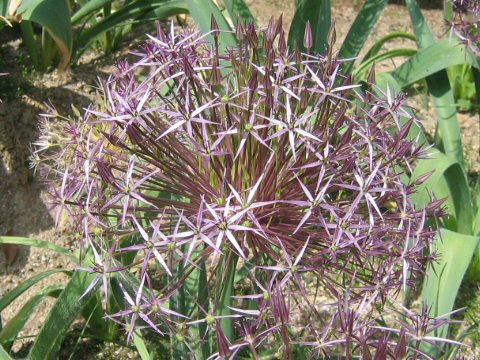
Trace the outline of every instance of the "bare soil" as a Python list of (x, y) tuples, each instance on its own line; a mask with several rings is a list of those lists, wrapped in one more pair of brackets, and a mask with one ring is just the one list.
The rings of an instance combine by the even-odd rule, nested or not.
[[(75, 249), (78, 245), (71, 236), (68, 227), (54, 230), (45, 187), (29, 168), (30, 145), (38, 132), (38, 114), (46, 110), (45, 103), (50, 101), (62, 114), (72, 114), (71, 105), (81, 108), (86, 107), (93, 99), (97, 77), (107, 78), (116, 60), (123, 57), (137, 46), (137, 42), (132, 40), (122, 44), (122, 50), (103, 58), (99, 52), (92, 52), (81, 59), (80, 64), (67, 73), (54, 72), (43, 75), (33, 75), (26, 59), (25, 51), (18, 40), (19, 36), (8, 29), (0, 32), (0, 72), (10, 72), (9, 77), (0, 77), (0, 120), (0, 235), (11, 235), (31, 237), (51, 241), (59, 245)], [(35, 274), (53, 268), (73, 269), (73, 264), (66, 259), (46, 250), (30, 248), (21, 248), (16, 260), (11, 262), (15, 254), (11, 252), (6, 255), (0, 250), (0, 297)], [(480, 126), (478, 114), (459, 114), (469, 167), (473, 172), (480, 173)], [(365, 50), (369, 48), (376, 40), (393, 31), (412, 31), (408, 14), (404, 6), (389, 4)], [(284, 24), (289, 24), (293, 16), (293, 1), (263, 0), (252, 1), (250, 5), (261, 26), (265, 26), (272, 15), (276, 17), (283, 13)], [(358, 1), (333, 0), (337, 39), (337, 45), (341, 43), (356, 15)], [(429, 132), (433, 132), (435, 121), (434, 110), (425, 95), (415, 95), (409, 102), (423, 120), (424, 126)], [(47, 285), (67, 281), (67, 277), (58, 275), (47, 279), (26, 293), (21, 299), (10, 306), (1, 315), (4, 322), (12, 318), (31, 295)], [(109, 346), (108, 351), (101, 349), (89, 353), (87, 359), (136, 359), (138, 355)], [(36, 334), (53, 304), (53, 300), (46, 302), (31, 319), (22, 335), (26, 336)], [(445, 33), (442, 20), (442, 10), (424, 10), (425, 15), (438, 37)], [(402, 59), (377, 65), (378, 71), (390, 70), (401, 63)], [(390, 44), (388, 48), (404, 46), (414, 47), (414, 44), (397, 42)], [(29, 340), (16, 342), (15, 349), (20, 350)], [(86, 359), (82, 354), (71, 359)], [(138, 36), (141, 41), (146, 37)]]

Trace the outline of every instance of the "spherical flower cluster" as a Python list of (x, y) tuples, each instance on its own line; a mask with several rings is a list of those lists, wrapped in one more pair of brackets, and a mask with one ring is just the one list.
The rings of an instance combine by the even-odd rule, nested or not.
[[(428, 154), (408, 133), (416, 120), (401, 106), (404, 99), (352, 85), (351, 79), (340, 74), (342, 60), (289, 50), (280, 21), (272, 21), (265, 31), (259, 31), (252, 25), (236, 27), (238, 46), (219, 52), (219, 30), (212, 30), (213, 46), (197, 31), (165, 32), (159, 27), (157, 37), (150, 37), (133, 63), (122, 61), (101, 88), (102, 100), (75, 120), (61, 121), (63, 134), (55, 139), (58, 150), (52, 152), (52, 132), (46, 129), (34, 155), (43, 159), (39, 170), (52, 181), (52, 197), (59, 221), (67, 213), (97, 264), (89, 269), (98, 274), (97, 281), (110, 293), (110, 278), (117, 276), (127, 308), (108, 317), (124, 325), (130, 339), (135, 329), (148, 327), (194, 349), (212, 334), (218, 340), (217, 356), (233, 356), (247, 350), (255, 354), (263, 349), (276, 349), (291, 359), (296, 346), (309, 346), (317, 353), (386, 354), (418, 347), (426, 328), (407, 324), (408, 313), (401, 331), (375, 326), (385, 303), (426, 266), (428, 249), (436, 232), (426, 221), (441, 212), (441, 201), (434, 201), (423, 209), (416, 209), (409, 198), (426, 176), (412, 182), (407, 180), (418, 159)], [(126, 273), (137, 273), (138, 286), (121, 285)], [(192, 294), (192, 284), (201, 281), (204, 286)], [(298, 318), (310, 319), (306, 325)], [(193, 331), (203, 325), (201, 333)]]

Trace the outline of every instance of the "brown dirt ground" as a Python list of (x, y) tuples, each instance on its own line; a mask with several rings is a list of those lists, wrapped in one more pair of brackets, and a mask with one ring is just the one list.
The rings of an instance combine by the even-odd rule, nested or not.
[[(0, 180), (0, 235), (28, 236), (53, 242), (73, 249), (77, 246), (66, 229), (54, 230), (44, 186), (32, 173), (28, 166), (30, 144), (35, 138), (37, 131), (37, 115), (45, 110), (45, 102), (50, 101), (62, 114), (71, 114), (71, 103), (78, 108), (86, 107), (92, 100), (97, 76), (106, 78), (111, 71), (113, 62), (127, 54), (128, 50), (136, 48), (136, 41), (125, 42), (121, 51), (106, 57), (93, 52), (82, 58), (79, 65), (70, 72), (61, 74), (56, 71), (40, 76), (26, 73), (24, 64), (17, 59), (25, 59), (25, 53), (18, 40), (10, 40), (16, 36), (9, 30), (0, 33), (0, 51), (2, 71), (10, 72), (9, 77), (0, 78), (0, 96), (4, 101), (0, 105)], [(46, 250), (22, 248), (16, 261), (10, 265), (0, 250), (0, 296), (37, 273), (52, 268), (73, 269), (73, 263)], [(367, 43), (366, 49), (381, 37), (393, 31), (412, 31), (406, 7), (389, 4), (374, 33)], [(480, 154), (479, 149), (480, 127), (478, 115), (472, 114), (460, 114), (460, 120), (470, 168), (478, 173), (480, 169)], [(261, 0), (251, 1), (250, 5), (261, 26), (266, 25), (271, 16), (275, 17), (283, 13), (284, 24), (289, 24), (293, 16), (293, 1)], [(358, 1), (333, 0), (337, 39), (337, 45), (341, 43), (356, 15)], [(424, 95), (416, 95), (410, 101), (424, 122), (425, 128), (432, 133), (435, 123), (435, 112)], [(47, 279), (32, 289), (1, 314), (4, 321), (8, 321), (23, 305), (29, 297), (40, 289), (53, 283), (66, 281), (66, 277), (58, 276)], [(29, 322), (22, 335), (31, 335), (37, 333), (54, 301), (46, 301)], [(100, 350), (89, 355), (88, 359), (135, 359), (139, 357), (124, 350), (121, 358), (117, 348), (110, 347), (108, 351)], [(438, 10), (425, 10), (424, 14), (439, 37), (445, 32), (442, 23), (442, 12)], [(377, 66), (378, 71), (388, 70), (402, 63), (400, 59)], [(15, 349), (21, 348), (28, 340), (16, 344)], [(388, 46), (393, 47), (406, 44), (396, 42)], [(80, 355), (76, 359), (87, 359)]]

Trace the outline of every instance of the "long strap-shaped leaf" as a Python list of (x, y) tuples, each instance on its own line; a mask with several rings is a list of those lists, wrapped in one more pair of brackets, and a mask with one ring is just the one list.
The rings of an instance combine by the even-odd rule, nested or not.
[(416, 43), (416, 36), (408, 32), (398, 31), (400, 32), (393, 32), (389, 34), (388, 34), (376, 41), (374, 45), (371, 47), (365, 56), (362, 61), (363, 62), (367, 60), (372, 57), (377, 55), (385, 44), (391, 41), (398, 39), (407, 39), (412, 41)]
[(176, 15), (189, 12), (188, 10), (186, 2), (182, 0), (173, 0), (169, 1), (161, 0), (140, 0), (131, 3), (107, 17), (93, 26), (85, 30), (80, 33), (74, 45), (77, 49), (81, 49), (85, 46), (97, 36), (119, 24), (125, 21), (134, 19), (144, 14), (153, 9), (157, 10), (156, 13), (160, 20), (173, 15)]
[(23, 0), (16, 13), (21, 15), (24, 20), (35, 22), (46, 28), (51, 36), (55, 41), (60, 51), (61, 59), (60, 68), (65, 68), (68, 66), (72, 52), (72, 42), (73, 44), (72, 27), (70, 21), (70, 12), (67, 0)]
[(21, 237), (7, 236), (9, 237), (0, 237), (0, 244), (9, 244), (31, 246), (46, 249), (59, 253), (68, 257), (77, 264), (79, 264), (79, 260), (77, 256), (68, 249), (46, 241), (39, 240)]
[[(373, 31), (378, 20), (385, 8), (389, 0), (367, 0), (357, 16), (346, 37), (342, 45), (339, 55), (342, 58), (353, 58), (358, 56), (370, 34)], [(350, 73), (355, 62), (351, 61), (344, 64), (343, 71), (346, 73)]]
[(9, 356), (9, 355), (1, 345), (0, 346), (0, 359), (5, 360), (13, 360), (13, 358)]
[[(423, 293), (424, 299), (431, 300), (427, 303), (432, 306), (432, 315), (437, 316), (446, 314), (452, 311), (457, 294), (464, 275), (467, 270), (479, 241), (479, 237), (465, 235), (445, 229), (441, 229), (441, 237), (436, 239), (436, 251), (442, 255), (438, 263), (431, 264), (424, 286)], [(448, 330), (448, 326), (443, 326), (435, 332), (435, 336), (440, 337), (446, 337)], [(432, 355), (436, 352), (436, 348), (432, 347), (428, 352)]]
[(256, 22), (254, 17), (251, 12), (248, 6), (244, 0), (224, 0), (225, 5), (232, 20), (235, 24), (239, 20), (247, 24)]
[(458, 65), (463, 65), (478, 66), (474, 59), (466, 50), (465, 46), (461, 43), (452, 39), (445, 39), (439, 42), (435, 42), (419, 51), (406, 62), (391, 73), (403, 89), (419, 81), (437, 74), (447, 68)]
[[(236, 38), (224, 16), (216, 5), (212, 0), (186, 0), (190, 13), (204, 34), (211, 32), (211, 20), (213, 15), (221, 32), (219, 36), (219, 49), (221, 53), (225, 52), (226, 48), (234, 46), (237, 44)], [(212, 36), (207, 37), (213, 42)]]
[(33, 313), (37, 308), (43, 301), (45, 299), (50, 296), (56, 297), (63, 290), (64, 286), (59, 284), (57, 285), (49, 286), (37, 294), (31, 297), (23, 307), (18, 312), (4, 327), (0, 333), (0, 344), (4, 345), (6, 344), (8, 345), (16, 339), (19, 333), (24, 327), (27, 322)]
[[(461, 132), (456, 112), (455, 102), (446, 70), (442, 70), (435, 73), (426, 78), (427, 84), (429, 91), (432, 96), (437, 112), (439, 129), (441, 136), (444, 150), (447, 155), (458, 161), (462, 168), (466, 169), (466, 164), (463, 152), (463, 144), (461, 136)], [(415, 0), (406, 0), (407, 4), (414, 27), (418, 45), (420, 49), (426, 48), (435, 42), (435, 38), (420, 10), (419, 6)], [(436, 59), (430, 59), (431, 62)]]
[(423, 159), (419, 161), (412, 176), (412, 181), (427, 173), (433, 172), (429, 179), (419, 187), (416, 193), (412, 194), (411, 198), (417, 207), (422, 208), (429, 202), (432, 193), (438, 199), (447, 198), (446, 205), (449, 215), (445, 221), (444, 226), (450, 230), (468, 235), (472, 235), (473, 210), (471, 201), (468, 181), (459, 163), (442, 153), (437, 151), (427, 159)]
[(4, 18), (8, 18), (9, 14), (8, 13), (9, 6), (10, 4), (10, 0), (0, 0), (0, 16), (3, 16)]
[(71, 20), (72, 25), (74, 25), (86, 17), (94, 15), (96, 11), (98, 11), (103, 8), (103, 6), (110, 4), (115, 0), (90, 0), (85, 3), (81, 8), (72, 15)]
[[(469, 194), (468, 182), (463, 171), (458, 162), (442, 153), (437, 151), (428, 159), (423, 159), (418, 162), (410, 181), (414, 181), (425, 174), (433, 171), (432, 175), (418, 188), (416, 193), (410, 196), (417, 208), (422, 208), (429, 202), (432, 193), (438, 198), (448, 198), (446, 205), (455, 215), (444, 224), (452, 228), (442, 230), (442, 239), (436, 239), (436, 249), (440, 256), (440, 262), (428, 268), (422, 296), (425, 302), (433, 308), (430, 315), (435, 316), (446, 314), (452, 311), (457, 293), (463, 278), (474, 253), (478, 239), (453, 231), (459, 229), (466, 231), (471, 227), (472, 217), (472, 209)], [(396, 80), (388, 73), (384, 73), (377, 76), (377, 83), (384, 92), (388, 89), (396, 94), (399, 90), (399, 86)], [(422, 131), (418, 127), (414, 128), (415, 132), (411, 134), (415, 138), (419, 137), (421, 143), (428, 145)], [(436, 356), (438, 349), (433, 347), (424, 349), (429, 355)], [(449, 328), (445, 326), (438, 331), (436, 335), (445, 336)]]
[(49, 270), (36, 275), (23, 282), (12, 290), (3, 296), (0, 300), (0, 312), (2, 311), (14, 301), (21, 295), (30, 288), (35, 285), (42, 280), (47, 277), (61, 272), (66, 273), (70, 273), (62, 269), (55, 269), (53, 270)]
[(38, 360), (53, 359), (60, 348), (62, 342), (70, 326), (79, 315), (87, 303), (96, 293), (95, 289), (91, 289), (88, 293), (84, 293), (97, 275), (83, 271), (76, 271), (65, 289), (60, 295), (36, 339), (30, 353), (29, 360)]
[(376, 64), (384, 61), (390, 59), (397, 57), (410, 56), (417, 54), (417, 49), (402, 48), (398, 48), (400, 49), (395, 49), (384, 52), (373, 56), (362, 62), (359, 66), (354, 69), (353, 73), (356, 79), (364, 79), (368, 75), (368, 71)]
[(305, 50), (304, 45), (305, 28), (308, 21), (311, 27), (314, 42), (313, 49), (315, 53), (326, 54), (328, 47), (328, 38), (332, 22), (331, 5), (330, 0), (301, 0), (297, 2), (295, 14), (291, 25), (288, 40), (289, 46), (293, 49), (297, 46), (303, 51)]

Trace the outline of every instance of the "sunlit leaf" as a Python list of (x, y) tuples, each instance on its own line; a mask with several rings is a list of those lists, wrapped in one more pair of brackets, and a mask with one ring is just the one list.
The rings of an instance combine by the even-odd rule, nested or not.
[(305, 50), (304, 45), (305, 28), (308, 21), (309, 22), (312, 30), (314, 43), (313, 49), (316, 53), (325, 54), (328, 48), (328, 37), (331, 27), (332, 21), (331, 4), (330, 0), (301, 0), (297, 2), (295, 14), (291, 25), (288, 40), (289, 45), (293, 50), (297, 45), (300, 49)]
[[(384, 10), (388, 2), (387, 0), (367, 0), (358, 14), (347, 35), (342, 45), (339, 55), (342, 58), (352, 58), (357, 57), (363, 48), (366, 41), (374, 29), (377, 22)], [(353, 66), (353, 61), (344, 64), (343, 70), (345, 73), (349, 73)]]
[(59, 67), (64, 69), (68, 66), (71, 56), (73, 40), (72, 33), (72, 27), (70, 21), (70, 15), (69, 6), (67, 0), (24, 0), (18, 8), (16, 14), (21, 16), (25, 20), (35, 22), (46, 28), (57, 45), (61, 55), (61, 61)]

